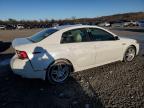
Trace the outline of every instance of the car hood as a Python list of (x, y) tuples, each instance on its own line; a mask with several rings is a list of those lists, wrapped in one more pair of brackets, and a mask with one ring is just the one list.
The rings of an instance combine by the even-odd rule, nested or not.
[(119, 36), (120, 40), (132, 42), (136, 42), (136, 40), (134, 39), (129, 38), (125, 37), (120, 37)]

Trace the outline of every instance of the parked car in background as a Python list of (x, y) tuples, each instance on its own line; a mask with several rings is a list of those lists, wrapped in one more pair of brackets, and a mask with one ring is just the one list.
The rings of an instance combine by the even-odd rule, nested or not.
[(128, 39), (119, 37), (113, 33), (103, 28), (97, 26), (81, 25), (71, 25), (67, 26), (59, 26), (51, 28), (46, 29), (30, 37), (25, 38), (21, 38), (15, 39), (12, 43), (13, 48), (14, 48), (16, 53), (15, 55), (11, 60), (11, 67), (14, 73), (23, 76), (21, 77), (32, 78), (39, 78), (44, 80), (48, 79), (51, 83), (61, 83), (65, 81), (72, 72), (82, 71), (83, 70), (99, 66), (113, 62), (118, 61), (123, 61), (128, 62), (132, 61), (139, 51), (139, 45), (137, 41), (132, 39)]
[(99, 26), (104, 27), (110, 27), (111, 25), (109, 22), (106, 22), (98, 24)]
[(59, 24), (57, 23), (53, 23), (52, 26), (53, 27), (59, 26)]
[(115, 21), (112, 23), (112, 27), (124, 27), (124, 22), (122, 21)]
[(6, 26), (7, 31), (8, 30), (12, 30), (16, 29), (16, 26), (14, 25), (9, 25), (11, 24), (7, 25)]
[(17, 29), (21, 30), (19, 29), (24, 29), (24, 25), (22, 24), (18, 24), (17, 27)]
[(138, 25), (136, 21), (131, 21), (127, 22), (124, 22), (124, 27), (137, 26)]
[(110, 27), (112, 25), (110, 23), (106, 22), (105, 23), (105, 27)]
[(0, 25), (0, 30), (5, 30), (6, 28), (6, 26), (4, 25)]
[(143, 27), (144, 27), (144, 20), (141, 20), (137, 22), (138, 26)]

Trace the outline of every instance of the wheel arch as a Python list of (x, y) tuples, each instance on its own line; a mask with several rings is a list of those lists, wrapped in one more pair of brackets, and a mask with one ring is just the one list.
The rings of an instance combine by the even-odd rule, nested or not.
[(47, 80), (47, 78), (46, 78), (48, 73), (50, 70), (50, 66), (51, 66), (55, 63), (59, 61), (60, 63), (60, 61), (64, 61), (69, 64), (70, 64), (71, 68), (71, 72), (74, 72), (74, 67), (71, 61), (67, 59), (64, 58), (60, 58), (53, 61), (53, 62), (49, 64), (46, 70), (45, 80)]
[(75, 71), (74, 70), (74, 67), (71, 61), (65, 58), (59, 58), (61, 59), (57, 59), (53, 62), (60, 61), (64, 61), (68, 63), (69, 65), (70, 63), (71, 68), (71, 72)]
[(133, 44), (132, 44), (127, 47), (134, 47), (135, 49), (136, 55), (137, 53), (137, 49), (135, 45)]
[(131, 44), (127, 46), (124, 52), (122, 61), (124, 61), (124, 57), (126, 52), (129, 47), (134, 47), (135, 49), (135, 57), (137, 54), (137, 47), (133, 44)]
[(125, 55), (126, 50), (130, 47), (134, 47), (136, 52), (137, 52), (137, 48), (136, 45), (132, 44), (129, 44), (129, 45), (125, 47), (124, 53)]

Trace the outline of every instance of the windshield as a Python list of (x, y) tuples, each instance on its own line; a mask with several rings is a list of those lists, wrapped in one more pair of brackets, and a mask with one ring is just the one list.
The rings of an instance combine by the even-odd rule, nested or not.
[(49, 36), (59, 30), (55, 29), (47, 29), (42, 31), (41, 31), (35, 34), (28, 38), (30, 40), (32, 40), (30, 41), (37, 43), (35, 42), (39, 42)]

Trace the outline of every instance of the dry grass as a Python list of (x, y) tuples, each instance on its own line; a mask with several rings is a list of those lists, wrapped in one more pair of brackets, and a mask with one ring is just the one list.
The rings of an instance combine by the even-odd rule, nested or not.
[(25, 29), (23, 30), (0, 30), (0, 41), (11, 41), (16, 38), (19, 38), (31, 36), (33, 34), (40, 31), (41, 30), (43, 29)]

